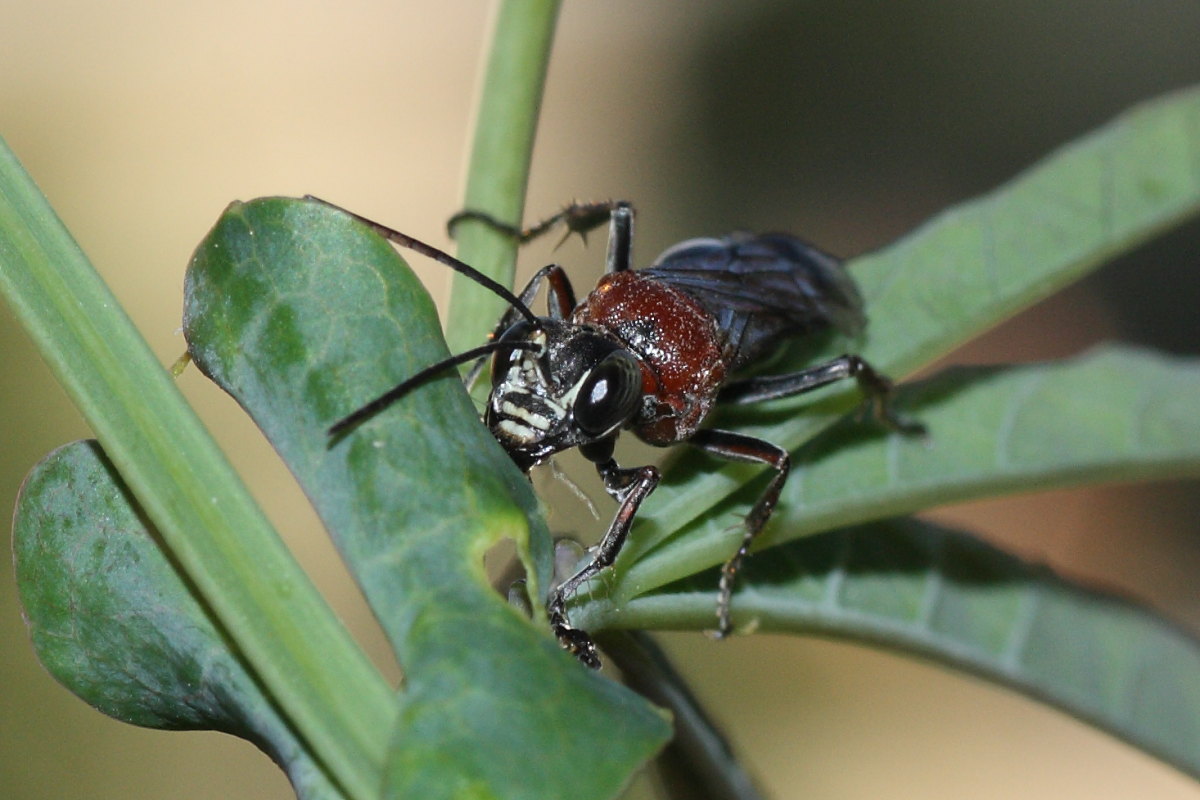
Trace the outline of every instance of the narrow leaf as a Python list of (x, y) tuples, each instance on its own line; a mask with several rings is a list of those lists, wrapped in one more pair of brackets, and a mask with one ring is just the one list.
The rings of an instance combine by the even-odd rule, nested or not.
[[(1136, 348), (1109, 346), (1069, 361), (1004, 368), (984, 367), (954, 369), (905, 390), (902, 404), (930, 427), (928, 442), (890, 434), (850, 417), (799, 452), (779, 507), (760, 541), (760, 548), (837, 527), (907, 513), (942, 503), (1110, 480), (1132, 480), (1200, 474), (1200, 359), (1171, 357)], [(711, 519), (691, 526), (631, 567), (613, 593), (618, 602), (726, 560), (736, 547), (742, 531), (729, 523), (753, 501), (758, 485), (734, 496)]]
[[(780, 547), (749, 563), (733, 601), (743, 620), (753, 619), (759, 630), (824, 635), (854, 639), (918, 654), (1014, 688), (1091, 723), (1200, 778), (1200, 640), (1126, 598), (1095, 591), (1013, 557), (970, 536), (906, 518), (814, 536)], [(711, 627), (717, 571), (708, 572), (634, 600), (612, 620), (622, 625), (702, 629)]]

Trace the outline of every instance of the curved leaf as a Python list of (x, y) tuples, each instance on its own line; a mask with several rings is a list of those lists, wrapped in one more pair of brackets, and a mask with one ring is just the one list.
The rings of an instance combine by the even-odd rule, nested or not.
[(157, 534), (146, 527), (145, 516), (95, 441), (71, 443), (50, 454), (29, 474), (18, 500), (13, 530), (18, 588), (32, 639), (40, 660), (61, 683), (89, 704), (122, 721), (153, 728), (222, 730), (255, 742), (286, 770), (299, 796), (307, 800), (344, 798), (267, 696), (163, 552)]
[[(854, 348), (881, 370), (899, 377), (933, 361), (959, 344), (1198, 210), (1200, 197), (1200, 89), (1192, 88), (1145, 103), (1053, 154), (1023, 174), (989, 194), (946, 211), (888, 248), (853, 260), (849, 266), (865, 297), (870, 321), (862, 346)], [(619, 570), (736, 491), (754, 471), (738, 464), (715, 469), (709, 460), (696, 458), (672, 471), (647, 506), (618, 566)], [(738, 429), (793, 450), (843, 414), (857, 399), (853, 387), (771, 403), (770, 424), (761, 424), (762, 410), (734, 415), (717, 422), (739, 421)], [(778, 369), (803, 366), (798, 356), (813, 356), (801, 349)], [(837, 355), (831, 347), (823, 355)]]
[[(925, 656), (1009, 686), (1058, 707), (1140, 747), (1197, 777), (1200, 773), (1200, 640), (1134, 603), (1072, 583), (1039, 566), (1030, 565), (969, 536), (911, 519), (884, 522), (825, 534), (790, 543), (748, 563), (734, 601), (743, 619), (752, 619), (759, 630), (826, 635), (856, 639)], [(620, 625), (704, 629), (713, 626), (714, 570), (632, 601), (611, 619)]]
[[(1200, 359), (1165, 356), (1138, 348), (1109, 346), (1069, 361), (1009, 367), (956, 368), (903, 390), (901, 403), (930, 428), (929, 441), (882, 434), (879, 429), (848, 418), (799, 452), (776, 513), (757, 546), (761, 548), (821, 531), (967, 499), (1102, 481), (1200, 475)], [(729, 523), (752, 504), (761, 483), (731, 497), (712, 517), (692, 525), (634, 564), (613, 589), (614, 601), (618, 603), (725, 560), (736, 548), (742, 531)]]
[[(488, 586), (482, 563), (484, 553), (503, 538), (513, 538), (535, 584), (546, 585), (550, 544), (528, 483), (482, 425), (455, 373), (431, 381), (337, 441), (325, 434), (332, 423), (412, 373), (446, 356), (432, 302), (398, 255), (386, 242), (342, 213), (321, 204), (275, 198), (232, 205), (198, 249), (186, 279), (185, 333), (197, 364), (246, 408), (291, 468), (330, 531), (395, 649), (406, 676), (387, 780), (392, 797), (609, 797), (669, 733), (663, 719), (638, 697), (581, 667), (558, 648), (542, 623), (525, 620)], [(582, 769), (590, 776), (585, 786), (577, 780)]]

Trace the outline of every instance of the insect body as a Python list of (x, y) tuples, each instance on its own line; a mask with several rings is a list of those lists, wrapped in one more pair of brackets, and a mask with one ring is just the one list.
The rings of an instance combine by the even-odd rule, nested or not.
[[(738, 378), (789, 339), (832, 329), (854, 335), (865, 323), (860, 295), (839, 261), (795, 237), (778, 234), (688, 240), (667, 250), (646, 269), (631, 269), (633, 209), (623, 202), (571, 206), (547, 222), (515, 235), (527, 240), (560, 222), (581, 235), (607, 218), (610, 226), (606, 275), (580, 303), (562, 267), (551, 264), (537, 273), (518, 298), (500, 287), (498, 293), (511, 303), (488, 344), (424, 370), (337, 423), (330, 433), (346, 431), (442, 368), (492, 353), (492, 386), (483, 417), (489, 430), (525, 473), (560, 451), (576, 447), (595, 466), (607, 492), (619, 503), (614, 519), (587, 563), (549, 594), (547, 609), (551, 626), (562, 645), (591, 667), (600, 666), (596, 648), (588, 634), (570, 625), (565, 605), (582, 584), (612, 564), (623, 546), (639, 507), (661, 480), (655, 466), (623, 468), (614, 460), (614, 444), (623, 429), (656, 446), (686, 442), (719, 457), (768, 465), (775, 473), (746, 518), (741, 544), (723, 567), (716, 607), (719, 637), (731, 632), (730, 603), (735, 574), (777, 503), (791, 464), (788, 453), (776, 445), (735, 432), (701, 427), (717, 403), (746, 403), (798, 394), (853, 376), (874, 403), (883, 422), (909, 434), (923, 429), (896, 417), (886, 403), (891, 383), (858, 356), (846, 355), (788, 375)], [(383, 226), (364, 220), (395, 242), (431, 256), (497, 290), (494, 284), (460, 261)], [(543, 283), (548, 285), (548, 315), (538, 318), (528, 307)]]

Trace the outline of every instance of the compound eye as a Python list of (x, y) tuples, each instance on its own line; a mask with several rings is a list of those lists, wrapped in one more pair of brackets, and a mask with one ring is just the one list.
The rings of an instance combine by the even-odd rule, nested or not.
[(573, 411), (575, 421), (582, 432), (591, 437), (598, 438), (608, 434), (630, 419), (636, 410), (640, 399), (642, 379), (640, 367), (632, 355), (622, 350), (617, 350), (605, 357), (585, 378), (575, 399)]

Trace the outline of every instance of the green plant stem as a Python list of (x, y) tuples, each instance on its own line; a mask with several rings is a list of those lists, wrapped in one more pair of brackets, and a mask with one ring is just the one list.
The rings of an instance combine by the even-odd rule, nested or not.
[[(500, 221), (518, 225), (523, 210), (534, 139), (554, 30), (560, 4), (559, 0), (502, 0), (496, 12), (493, 40), (479, 103), (463, 208), (485, 212)], [(489, 332), (503, 310), (504, 302), (460, 275), (455, 274), (446, 324), (448, 345), (453, 353), (477, 346)], [(459, 258), (505, 285), (512, 285), (517, 245), (512, 238), (478, 221), (467, 219), (456, 227)]]
[(104, 449), (163, 538), (171, 554), (281, 710), (349, 797), (375, 797), (395, 706), (393, 692), (344, 629), (298, 565), (109, 290), (6, 145), (0, 139), (0, 290), (56, 375), (88, 421)]
[(728, 741), (709, 717), (661, 648), (649, 634), (636, 630), (601, 632), (597, 638), (604, 651), (620, 670), (625, 684), (656, 704), (672, 711), (676, 733), (674, 738), (656, 759), (661, 784), (668, 797), (692, 800), (764, 800), (751, 777), (737, 760)]

